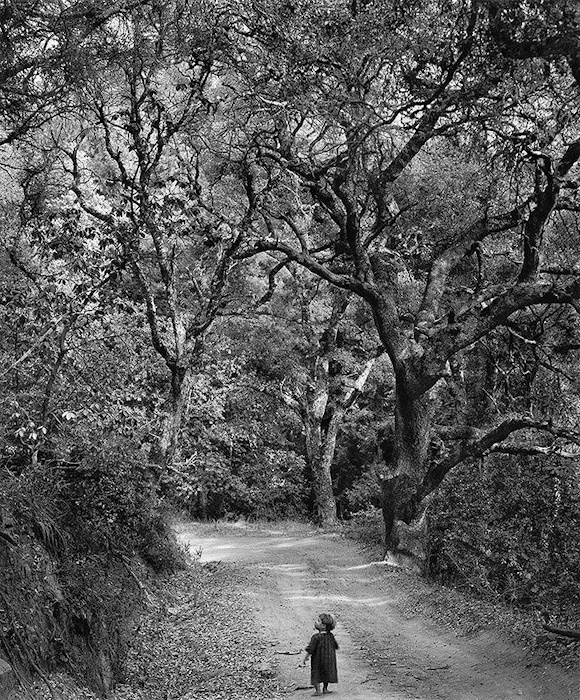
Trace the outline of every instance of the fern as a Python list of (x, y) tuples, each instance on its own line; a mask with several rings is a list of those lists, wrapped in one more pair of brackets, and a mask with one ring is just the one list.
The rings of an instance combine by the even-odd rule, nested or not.
[(65, 546), (65, 535), (53, 519), (43, 514), (43, 519), (38, 518), (33, 524), (33, 531), (35, 536), (51, 554), (56, 555), (62, 552)]

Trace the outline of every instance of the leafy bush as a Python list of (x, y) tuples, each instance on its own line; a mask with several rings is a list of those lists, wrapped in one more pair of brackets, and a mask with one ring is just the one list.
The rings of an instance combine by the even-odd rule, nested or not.
[(217, 519), (225, 517), (242, 517), (250, 519), (271, 519), (301, 517), (305, 514), (306, 497), (303, 473), (304, 469), (303, 460), (291, 452), (266, 450), (261, 454), (251, 455), (234, 463), (218, 453), (209, 453), (204, 455), (202, 464), (172, 473), (170, 479), (172, 492), (178, 505), (185, 508), (192, 517), (204, 519)]
[(381, 492), (380, 485), (375, 470), (371, 470), (362, 474), (363, 475), (341, 494), (339, 502), (341, 515), (344, 517), (358, 517), (361, 512), (368, 512), (368, 509), (375, 510), (379, 508), (381, 497)]
[(65, 483), (63, 492), (70, 519), (70, 526), (77, 534), (75, 545), (79, 552), (109, 552), (121, 555), (139, 554), (156, 570), (172, 568), (181, 564), (177, 546), (167, 522), (156, 492), (156, 485), (142, 454), (125, 438), (114, 436), (104, 442), (98, 451), (92, 451), (82, 457), (79, 464), (73, 469), (66, 469), (64, 473)]
[(480, 466), (477, 481), (467, 469), (454, 473), (438, 495), (431, 512), (430, 571), (440, 579), (460, 583), (482, 594), (500, 598), (521, 606), (533, 606), (562, 617), (578, 614), (580, 607), (580, 485), (574, 472), (534, 459), (495, 457)]
[(344, 533), (349, 537), (373, 549), (381, 557), (384, 553), (384, 524), (382, 510), (374, 506), (370, 506), (365, 509), (352, 514), (349, 520), (345, 521), (343, 525)]
[(10, 522), (10, 535), (0, 539), (0, 564), (4, 572), (0, 582), (0, 649), (23, 672), (62, 666), (81, 676), (95, 689), (105, 693), (121, 674), (130, 633), (131, 619), (141, 602), (141, 589), (137, 579), (146, 573), (142, 561), (156, 571), (174, 569), (183, 564), (183, 556), (177, 546), (156, 493), (155, 484), (139, 452), (128, 439), (113, 435), (103, 438), (98, 449), (92, 449), (78, 437), (75, 458), (39, 462), (15, 473), (7, 472), (0, 488), (0, 515), (5, 527)]

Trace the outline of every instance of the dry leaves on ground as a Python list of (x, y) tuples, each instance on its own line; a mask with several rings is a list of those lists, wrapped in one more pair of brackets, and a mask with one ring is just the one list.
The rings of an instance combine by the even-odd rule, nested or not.
[[(244, 593), (252, 584), (250, 572), (230, 564), (212, 562), (206, 566), (195, 565), (185, 570), (158, 580), (149, 592), (147, 610), (137, 621), (126, 666), (126, 675), (113, 693), (111, 700), (259, 700), (274, 700), (284, 697), (277, 684), (274, 672), (264, 658), (264, 642), (259, 638), (252, 615), (248, 609)], [(80, 687), (64, 674), (54, 674), (50, 679), (50, 690), (43, 681), (18, 693), (14, 700), (98, 700), (96, 695)]]
[(169, 578), (159, 594), (159, 605), (142, 619), (128, 662), (128, 674), (125, 685), (118, 687), (113, 700), (219, 700), (226, 698), (233, 700), (273, 700), (280, 696), (273, 672), (263, 660), (263, 643), (258, 636), (254, 623), (243, 594), (251, 583), (251, 574), (232, 564), (213, 564), (203, 567), (195, 567)]

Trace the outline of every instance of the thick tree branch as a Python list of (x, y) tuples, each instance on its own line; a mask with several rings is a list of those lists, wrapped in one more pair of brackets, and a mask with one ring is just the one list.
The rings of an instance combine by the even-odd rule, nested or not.
[[(578, 21), (578, 9), (575, 18), (568, 26), (563, 24), (550, 36), (545, 36), (541, 38), (515, 39), (510, 32), (511, 23), (503, 11), (509, 8), (509, 3), (496, 0), (487, 0), (490, 18), (490, 27), (491, 33), (500, 50), (506, 57), (518, 60), (541, 58), (548, 60), (566, 59), (577, 84), (580, 85), (580, 38), (577, 31)], [(520, 29), (519, 25), (516, 30)]]
[(151, 335), (153, 345), (155, 349), (164, 360), (169, 368), (173, 371), (177, 358), (169, 350), (163, 340), (158, 318), (156, 303), (146, 276), (139, 262), (135, 260), (131, 260), (131, 266), (140, 286), (145, 298), (146, 306), (146, 313)]
[(565, 177), (573, 166), (577, 163), (580, 158), (580, 140), (576, 140), (569, 145), (564, 155), (560, 161), (556, 169), (556, 176), (561, 179)]
[(417, 382), (414, 391), (423, 393), (433, 386), (444, 370), (445, 364), (451, 356), (489, 334), (494, 328), (504, 325), (513, 313), (537, 304), (575, 304), (580, 298), (580, 278), (575, 277), (565, 281), (526, 283), (518, 284), (500, 294), (484, 307), (473, 306), (460, 315), (456, 316), (455, 321), (436, 331), (431, 337), (431, 342), (422, 359), (423, 378)]
[(260, 253), (273, 251), (282, 253), (287, 261), (294, 261), (339, 288), (351, 291), (365, 299), (374, 301), (377, 295), (377, 290), (371, 285), (364, 283), (352, 276), (333, 272), (310, 253), (296, 250), (289, 245), (275, 238), (261, 238), (250, 247), (236, 255), (241, 259), (252, 257)]
[(549, 632), (576, 640), (580, 640), (580, 631), (560, 628), (554, 627), (546, 623), (547, 624), (543, 624), (543, 629)]
[(536, 184), (535, 205), (530, 212), (523, 229), (523, 261), (518, 278), (519, 282), (531, 281), (535, 279), (540, 265), (544, 228), (557, 202), (559, 191), (559, 182), (554, 176), (552, 161), (547, 158), (541, 157), (536, 160)]
[(189, 329), (192, 333), (194, 337), (198, 337), (211, 325), (218, 314), (219, 310), (226, 304), (224, 297), (224, 293), (230, 272), (236, 258), (236, 254), (241, 246), (246, 234), (246, 225), (249, 225), (249, 219), (237, 231), (227, 246), (221, 253), (213, 272), (210, 282), (208, 298), (203, 311)]
[(346, 411), (355, 403), (363, 389), (374, 366), (377, 360), (385, 351), (383, 347), (378, 347), (374, 354), (365, 364), (363, 369), (357, 378), (354, 384), (347, 393), (341, 404), (341, 410)]
[(258, 307), (268, 303), (273, 297), (277, 284), (277, 276), (281, 271), (287, 267), (290, 261), (288, 260), (282, 260), (275, 265), (268, 273), (268, 291), (261, 297), (257, 303)]
[(576, 452), (572, 452), (564, 450), (555, 446), (550, 446), (546, 447), (537, 445), (522, 445), (515, 443), (501, 443), (491, 447), (489, 453), (496, 453), (513, 455), (536, 456), (555, 456), (562, 459), (571, 459), (578, 460), (580, 457), (580, 451)]
[(431, 266), (420, 310), (417, 316), (416, 327), (426, 333), (439, 314), (439, 306), (446, 289), (447, 281), (450, 273), (465, 256), (469, 255), (477, 244), (489, 236), (516, 227), (521, 221), (523, 213), (530, 203), (526, 202), (510, 211), (490, 218), (486, 217), (481, 218), (471, 224), (464, 233), (457, 244), (448, 248), (436, 258)]
[(381, 173), (379, 180), (381, 188), (385, 188), (396, 180), (402, 172), (434, 134), (433, 130), (445, 109), (439, 102), (428, 109), (420, 119), (412, 135), (385, 169)]
[(71, 190), (75, 195), (80, 206), (85, 212), (94, 218), (112, 227), (114, 226), (114, 218), (111, 213), (101, 211), (89, 203), (82, 188), (81, 175), (79, 167), (78, 153), (82, 143), (82, 138), (71, 152), (65, 152), (71, 161), (72, 167), (72, 174), (73, 180), (71, 186)]
[(555, 426), (551, 422), (535, 420), (525, 416), (517, 416), (508, 418), (498, 425), (486, 431), (476, 430), (476, 437), (466, 440), (456, 448), (452, 450), (449, 456), (438, 462), (432, 462), (426, 474), (418, 491), (418, 498), (421, 500), (437, 489), (447, 474), (456, 466), (470, 459), (474, 459), (493, 451), (497, 452), (501, 451), (502, 442), (515, 432), (526, 429), (541, 431), (566, 440), (580, 446), (580, 434), (561, 427)]

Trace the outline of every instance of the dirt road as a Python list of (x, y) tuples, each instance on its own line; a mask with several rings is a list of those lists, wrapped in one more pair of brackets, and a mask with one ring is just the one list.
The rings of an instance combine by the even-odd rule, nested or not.
[(339, 685), (331, 686), (335, 696), (351, 700), (566, 700), (580, 698), (580, 679), (555, 667), (527, 667), (524, 651), (488, 631), (469, 637), (462, 637), (421, 617), (409, 615), (404, 592), (396, 586), (397, 576), (381, 562), (369, 562), (353, 543), (332, 534), (299, 533), (289, 534), (277, 531), (228, 530), (212, 533), (208, 528), (190, 525), (179, 528), (178, 537), (193, 551), (201, 547), (203, 561), (228, 561), (250, 569), (255, 586), (246, 593), (264, 639), (264, 660), (272, 665), (285, 691), (297, 698), (310, 696), (309, 669), (298, 668), (303, 648), (313, 632), (313, 623), (320, 612), (331, 612), (337, 619), (336, 637), (339, 643)]

